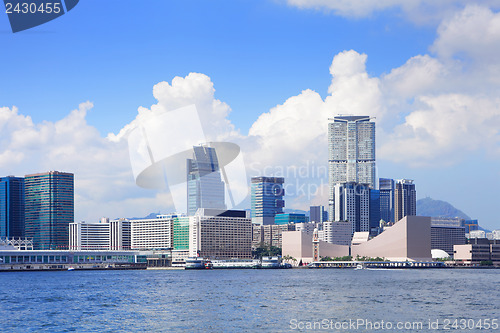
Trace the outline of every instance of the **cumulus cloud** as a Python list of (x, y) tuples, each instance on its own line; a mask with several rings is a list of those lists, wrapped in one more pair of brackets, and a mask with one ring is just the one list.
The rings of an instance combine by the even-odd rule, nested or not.
[[(332, 77), (327, 96), (323, 99), (317, 92), (307, 89), (261, 114), (251, 127), (247, 135), (241, 134), (230, 121), (231, 107), (215, 97), (215, 86), (207, 75), (192, 72), (185, 77), (176, 77), (170, 82), (160, 82), (152, 88), (157, 103), (149, 107), (139, 107), (137, 116), (117, 133), (102, 137), (95, 128), (86, 123), (86, 115), (92, 108), (91, 102), (84, 103), (57, 122), (34, 123), (30, 117), (20, 114), (16, 108), (0, 108), (0, 171), (5, 175), (14, 173), (18, 175), (54, 169), (76, 173), (76, 190), (77, 218), (91, 220), (103, 215), (112, 217), (140, 215), (159, 210), (166, 212), (173, 208), (171, 196), (167, 193), (141, 189), (135, 186), (127, 150), (127, 136), (137, 123), (155, 113), (166, 112), (191, 104), (196, 105), (207, 140), (236, 142), (242, 147), (249, 175), (285, 176), (291, 185), (288, 194), (293, 198), (287, 206), (305, 209), (310, 203), (325, 204), (328, 196), (327, 153), (327, 120), (338, 114), (368, 115), (377, 118), (377, 158), (410, 166), (425, 166), (448, 165), (460, 162), (467, 153), (480, 150), (499, 158), (500, 99), (496, 96), (499, 89), (498, 58), (485, 53), (496, 54), (500, 39), (498, 32), (499, 14), (478, 6), (468, 6), (443, 22), (438, 29), (438, 36), (429, 53), (412, 57), (404, 64), (379, 77), (369, 76), (366, 69), (367, 55), (349, 49), (334, 56), (330, 68)], [(385, 7), (402, 5), (397, 1), (378, 2)], [(336, 5), (357, 6), (354, 2), (340, 2)], [(327, 2), (309, 2), (327, 6)], [(365, 1), (369, 9), (372, 2)], [(413, 5), (426, 3), (414, 1)]]
[[(397, 10), (409, 20), (419, 24), (436, 24), (446, 17), (470, 3), (470, 0), (443, 0), (439, 1), (431, 0), (365, 0), (361, 1), (339, 0), (287, 0), (287, 4), (303, 9), (307, 9), (326, 10), (340, 16), (355, 18), (367, 17), (379, 12), (386, 10)], [(496, 8), (500, 8), (500, 1), (496, 0), (486, 0), (481, 2), (482, 5)]]

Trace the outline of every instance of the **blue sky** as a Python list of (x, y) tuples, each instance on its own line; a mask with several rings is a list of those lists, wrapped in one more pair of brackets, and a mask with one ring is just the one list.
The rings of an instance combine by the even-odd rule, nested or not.
[[(226, 104), (224, 120), (229, 125), (212, 135), (221, 135), (241, 145), (249, 164), (260, 160), (266, 165), (299, 167), (311, 160), (319, 166), (326, 162), (326, 119), (342, 111), (377, 116), (378, 176), (415, 179), (418, 195), (449, 201), (490, 229), (500, 228), (500, 222), (495, 214), (496, 192), (492, 189), (500, 184), (498, 131), (500, 115), (496, 94), (500, 84), (496, 77), (500, 63), (487, 55), (496, 52), (500, 44), (500, 36), (490, 30), (498, 20), (499, 1), (476, 2), (479, 6), (460, 0), (434, 5), (430, 1), (394, 2), (381, 6), (370, 0), (361, 8), (354, 4), (346, 7), (339, 1), (304, 0), (284, 1), (140, 1), (86, 0), (62, 17), (36, 28), (12, 34), (6, 15), (0, 15), (1, 64), (0, 105), (7, 115), (0, 120), (4, 133), (0, 135), (0, 171), (4, 174), (22, 175), (47, 169), (63, 169), (77, 173), (76, 219), (95, 220), (102, 216), (141, 216), (153, 211), (168, 212), (168, 193), (154, 193), (134, 186), (122, 129), (135, 120), (139, 106), (148, 109), (155, 104), (176, 105), (174, 92), (159, 101), (153, 96), (153, 87), (161, 81), (197, 100), (214, 99)], [(310, 202), (326, 204), (324, 195), (313, 199), (288, 197), (289, 208), (306, 208)], [(185, 92), (191, 81), (215, 88), (215, 94), (200, 97), (196, 91)], [(286, 135), (295, 136), (298, 127), (306, 132), (298, 145), (282, 148), (283, 155), (268, 153), (293, 140)], [(296, 121), (286, 130), (272, 130), (291, 119)], [(324, 129), (309, 122), (313, 116), (324, 120)], [(172, 80), (177, 76), (185, 79), (186, 86), (175, 85)], [(460, 26), (467, 27), (468, 36), (457, 36)], [(204, 77), (188, 77), (188, 73), (201, 73)], [(109, 132), (119, 137), (110, 143)], [(427, 132), (421, 124), (433, 123)], [(63, 126), (72, 133), (60, 134)], [(88, 101), (93, 105), (78, 106)]]

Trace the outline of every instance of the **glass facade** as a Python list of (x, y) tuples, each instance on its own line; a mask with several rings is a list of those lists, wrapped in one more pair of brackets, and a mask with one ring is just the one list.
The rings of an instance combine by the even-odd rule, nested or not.
[(370, 232), (373, 234), (377, 233), (377, 228), (379, 228), (380, 224), (380, 192), (379, 190), (369, 189), (370, 195), (369, 218), (370, 222)]
[(379, 178), (380, 204), (380, 218), (386, 222), (394, 222), (394, 206), (395, 204), (394, 199), (395, 183), (393, 179)]
[(251, 215), (253, 223), (261, 224), (273, 224), (275, 216), (282, 213), (285, 203), (283, 199), (284, 195), (284, 178), (280, 177), (255, 177), (251, 179)]
[(173, 250), (189, 250), (189, 217), (175, 217), (173, 220)]
[(0, 237), (17, 238), (25, 238), (25, 207), (24, 184), (24, 178), (10, 176), (6, 177), (0, 178)]
[(277, 214), (275, 217), (275, 224), (280, 225), (285, 225), (291, 223), (304, 223), (309, 222), (309, 218), (304, 214), (284, 213), (282, 214)]
[(203, 146), (195, 146), (193, 149), (193, 159), (187, 159), (187, 193), (188, 215), (193, 216), (196, 212), (198, 208), (226, 209), (225, 202), (225, 190), (224, 183), (221, 179), (221, 173), (219, 168), (219, 164), (215, 148)]
[(34, 249), (46, 250), (47, 249), (67, 249), (69, 240), (69, 224), (74, 222), (74, 174), (53, 171), (44, 173), (25, 176), (25, 236), (33, 238)]

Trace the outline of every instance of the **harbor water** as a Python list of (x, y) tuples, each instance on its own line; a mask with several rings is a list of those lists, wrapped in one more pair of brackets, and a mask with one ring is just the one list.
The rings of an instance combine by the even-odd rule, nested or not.
[[(330, 331), (336, 332), (357, 331), (393, 331), (422, 332), (450, 330), (458, 332), (479, 331), (479, 326), (489, 323), (490, 328), (480, 330), (495, 332), (491, 324), (500, 321), (500, 270), (492, 269), (357, 270), (351, 269), (318, 269), (248, 270), (212, 270), (190, 271), (167, 270), (153, 271), (92, 271), (12, 272), (0, 274), (0, 331), (5, 332), (249, 332)], [(459, 325), (465, 323), (466, 327), (462, 331)]]

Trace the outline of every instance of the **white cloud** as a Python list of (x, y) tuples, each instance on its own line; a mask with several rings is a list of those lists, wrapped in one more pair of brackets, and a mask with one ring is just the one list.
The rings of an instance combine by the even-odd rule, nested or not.
[(488, 8), (476, 5), (470, 5), (463, 10), (455, 13), (453, 16), (443, 21), (438, 28), (438, 36), (431, 49), (441, 57), (447, 58), (455, 56), (467, 56), (477, 60), (490, 60), (498, 61), (497, 55), (500, 51), (500, 14), (492, 12), (492, 10)]
[[(0, 108), (0, 170), (2, 174), (23, 174), (56, 169), (75, 173), (77, 219), (91, 220), (103, 216), (139, 216), (154, 211), (168, 212), (172, 207), (172, 198), (168, 193), (145, 190), (135, 186), (128, 157), (126, 136), (137, 122), (148, 114), (176, 109), (191, 104), (196, 104), (208, 140), (237, 142), (242, 148), (250, 175), (262, 174), (284, 176), (295, 186), (291, 190), (294, 197), (287, 206), (305, 209), (310, 202), (327, 204), (327, 119), (339, 114), (369, 115), (377, 118), (377, 158), (410, 166), (441, 166), (460, 162), (466, 154), (477, 150), (488, 153), (497, 160), (500, 153), (500, 100), (497, 96), (500, 82), (496, 71), (500, 60), (484, 53), (491, 52), (497, 55), (500, 42), (497, 26), (500, 18), (490, 10), (473, 6), (464, 9), (444, 22), (438, 29), (438, 37), (431, 49), (433, 53), (413, 56), (403, 65), (379, 77), (369, 77), (366, 68), (367, 55), (351, 50), (342, 52), (334, 56), (330, 69), (332, 80), (324, 99), (315, 91), (305, 90), (260, 115), (251, 127), (247, 136), (240, 134), (229, 120), (231, 109), (227, 104), (215, 97), (214, 85), (207, 75), (194, 73), (155, 85), (152, 92), (158, 102), (149, 108), (139, 107), (136, 119), (125, 125), (119, 133), (102, 137), (95, 128), (86, 123), (86, 116), (93, 104), (86, 102), (60, 121), (35, 124), (30, 117), (19, 114), (16, 108)], [(380, 3), (385, 6), (397, 5), (397, 0)], [(461, 43), (461, 34), (465, 34)]]
[[(330, 11), (337, 15), (341, 16), (354, 18), (369, 17), (375, 13), (387, 10), (398, 10), (409, 20), (419, 24), (434, 24), (438, 23), (444, 18), (450, 15), (454, 12), (462, 8), (471, 2), (470, 0), (442, 0), (438, 1), (434, 0), (362, 0), (358, 1), (344, 0), (287, 0), (288, 4), (303, 9), (313, 9)], [(485, 0), (480, 2), (481, 5), (496, 8), (500, 8), (500, 1), (496, 0)]]

